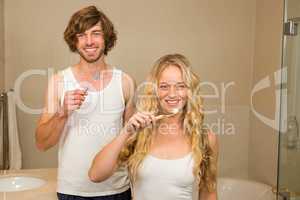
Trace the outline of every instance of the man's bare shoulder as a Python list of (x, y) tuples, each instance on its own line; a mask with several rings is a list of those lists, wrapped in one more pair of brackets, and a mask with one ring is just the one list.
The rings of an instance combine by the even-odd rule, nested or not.
[(136, 87), (136, 83), (134, 79), (131, 76), (124, 72), (122, 72), (122, 87), (125, 100), (126, 102), (130, 101), (128, 100), (133, 97), (134, 91)]

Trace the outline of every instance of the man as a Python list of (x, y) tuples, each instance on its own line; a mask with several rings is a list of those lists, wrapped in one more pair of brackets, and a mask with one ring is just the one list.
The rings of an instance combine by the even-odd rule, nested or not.
[(127, 170), (121, 168), (113, 175), (108, 180), (101, 183), (94, 183), (89, 180), (88, 175), (88, 170), (95, 155), (118, 134), (124, 122), (131, 116), (134, 111), (132, 100), (134, 89), (134, 81), (129, 76), (117, 69), (109, 65), (105, 61), (105, 57), (114, 46), (117, 38), (113, 25), (109, 19), (100, 11), (94, 6), (89, 6), (78, 11), (72, 16), (68, 25), (64, 33), (64, 38), (72, 52), (77, 52), (80, 57), (80, 61), (75, 65), (67, 68), (60, 73), (53, 76), (49, 83), (45, 106), (44, 110), (38, 124), (36, 131), (36, 144), (39, 150), (44, 151), (59, 143), (57, 190), (58, 199), (93, 199), (97, 200), (116, 199), (124, 200), (131, 199)]

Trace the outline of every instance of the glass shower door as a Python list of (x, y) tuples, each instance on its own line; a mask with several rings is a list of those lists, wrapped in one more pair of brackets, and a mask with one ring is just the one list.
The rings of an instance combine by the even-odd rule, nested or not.
[(282, 127), (280, 132), (278, 174), (278, 189), (279, 193), (278, 200), (300, 200), (300, 138), (299, 134), (300, 112), (300, 0), (285, 0), (285, 16), (284, 33), (283, 56), (283, 66), (282, 68), (285, 79), (283, 81), (283, 89), (286, 89), (286, 95), (282, 95), (281, 116)]

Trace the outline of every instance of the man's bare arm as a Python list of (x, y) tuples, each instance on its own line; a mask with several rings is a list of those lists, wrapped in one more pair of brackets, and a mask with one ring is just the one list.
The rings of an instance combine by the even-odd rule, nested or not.
[(72, 111), (78, 109), (84, 100), (84, 96), (86, 95), (86, 92), (81, 90), (67, 91), (64, 96), (63, 105), (60, 105), (60, 99), (62, 95), (62, 77), (57, 74), (52, 77), (48, 84), (48, 89), (45, 96), (45, 104), (43, 112), (38, 122), (35, 134), (37, 148), (42, 151), (45, 151), (58, 143), (60, 136), (63, 131), (69, 115)]

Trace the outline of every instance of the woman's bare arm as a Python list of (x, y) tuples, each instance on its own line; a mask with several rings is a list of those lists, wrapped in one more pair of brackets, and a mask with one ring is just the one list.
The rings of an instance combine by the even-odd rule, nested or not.
[[(217, 167), (218, 162), (219, 146), (218, 139), (215, 133), (211, 132), (209, 132), (208, 135), (209, 144), (213, 151), (213, 155), (215, 159), (216, 165)], [(208, 191), (204, 189), (200, 191), (199, 200), (217, 200), (217, 188), (215, 191), (211, 192)]]

